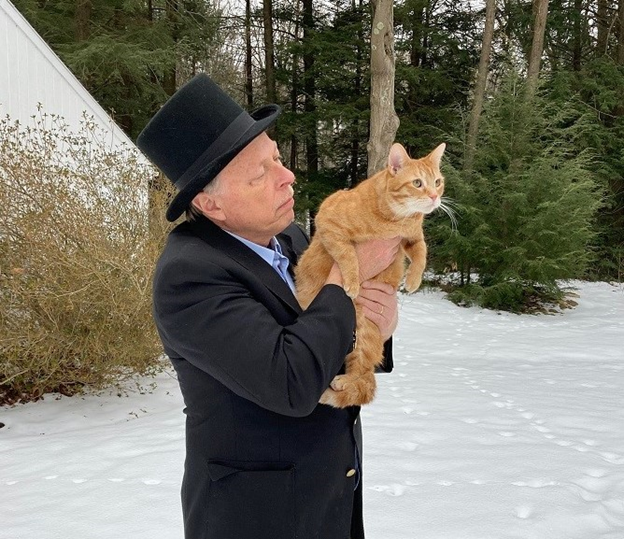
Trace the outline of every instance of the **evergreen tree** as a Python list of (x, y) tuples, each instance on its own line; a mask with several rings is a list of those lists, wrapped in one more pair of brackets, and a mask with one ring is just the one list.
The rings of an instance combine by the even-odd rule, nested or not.
[[(297, 208), (300, 213), (314, 212), (324, 198), (336, 190), (349, 186), (366, 177), (366, 140), (368, 133), (370, 73), (368, 36), (370, 31), (370, 12), (364, 7), (340, 2), (335, 12), (314, 11), (314, 31), (294, 42), (281, 43), (276, 50), (278, 68), (277, 79), (286, 84), (297, 78), (301, 83), (291, 93), (291, 106), (281, 117), (278, 136), (286, 147), (293, 145), (292, 139), (303, 142), (310, 129), (316, 130), (317, 139), (318, 168), (313, 170), (301, 149), (304, 144), (299, 144), (296, 158), (289, 161), (297, 176)], [(305, 107), (306, 92), (303, 86), (303, 56), (312, 54), (315, 62), (306, 66), (308, 76), (314, 78), (314, 109)], [(282, 11), (283, 17), (296, 16), (297, 13)]]
[(16, 5), (102, 106), (108, 111), (131, 138), (135, 138), (148, 120), (182, 81), (209, 61), (219, 22), (219, 13), (207, 3), (196, 0), (151, 0), (147, 3), (142, 0), (125, 1), (119, 0), (105, 0), (92, 4), (89, 10), (78, 12), (82, 4), (65, 0), (52, 0), (42, 3), (31, 0), (16, 0)]
[[(474, 174), (458, 181), (470, 184), (455, 190), (463, 196), (457, 199), (466, 209), (459, 222), (458, 237), (440, 247), (440, 259), (447, 263), (452, 258), (460, 269), (477, 272), (478, 280), (472, 284), (464, 274), (464, 286), (456, 289), (450, 296), (457, 301), (476, 302), (486, 307), (519, 311), (536, 298), (556, 297), (561, 294), (561, 281), (583, 277), (592, 256), (588, 247), (595, 234), (594, 222), (603, 194), (595, 174), (596, 160), (589, 151), (577, 153), (575, 145), (587, 128), (585, 118), (569, 103), (562, 106), (551, 103), (539, 96), (527, 101), (523, 95), (524, 87), (518, 76), (513, 75), (485, 110), (476, 154)], [(437, 239), (441, 235), (439, 231), (432, 236)]]
[(478, 64), (482, 40), (480, 23), (485, 13), (472, 11), (469, 4), (448, 1), (436, 2), (429, 0), (406, 0), (395, 9), (396, 71), (396, 93), (395, 104), (400, 123), (396, 139), (403, 144), (411, 155), (425, 155), (441, 142), (462, 122), (462, 110), (467, 109), (473, 75)]

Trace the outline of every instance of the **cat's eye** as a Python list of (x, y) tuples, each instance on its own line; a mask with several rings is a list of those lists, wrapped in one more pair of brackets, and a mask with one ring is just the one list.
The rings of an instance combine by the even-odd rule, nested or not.
[(420, 188), (424, 185), (423, 184), (422, 180), (418, 179), (413, 181), (413, 185), (418, 188)]
[(442, 180), (440, 179), (436, 179), (435, 182), (435, 187), (440, 187), (440, 186), (442, 182)]

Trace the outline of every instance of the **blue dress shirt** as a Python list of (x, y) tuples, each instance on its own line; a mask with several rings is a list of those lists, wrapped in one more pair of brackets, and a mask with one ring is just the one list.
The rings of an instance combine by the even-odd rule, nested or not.
[(288, 258), (284, 256), (280, 245), (275, 237), (271, 238), (270, 247), (265, 247), (250, 241), (231, 232), (225, 231), (229, 234), (240, 241), (256, 253), (272, 267), (289, 286), (293, 293), (295, 292), (295, 284), (288, 270), (290, 262)]

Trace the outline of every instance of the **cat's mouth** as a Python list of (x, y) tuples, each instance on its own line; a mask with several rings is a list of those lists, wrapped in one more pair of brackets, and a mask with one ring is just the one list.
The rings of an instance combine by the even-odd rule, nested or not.
[(422, 200), (417, 202), (417, 203), (410, 207), (411, 212), (415, 214), (417, 213), (421, 213), (426, 215), (431, 213), (437, 209), (440, 205), (440, 198), (429, 202)]
[(429, 208), (423, 211), (423, 213), (428, 214), (439, 208), (441, 204), (441, 200), (439, 196), (434, 200), (432, 200)]

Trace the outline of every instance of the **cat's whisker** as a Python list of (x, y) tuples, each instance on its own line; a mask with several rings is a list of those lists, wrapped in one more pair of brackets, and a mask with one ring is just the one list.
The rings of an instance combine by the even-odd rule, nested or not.
[(458, 223), (456, 215), (455, 209), (451, 207), (444, 201), (438, 208), (441, 209), (448, 215), (451, 221), (451, 228), (453, 232), (456, 232), (458, 228)]
[(446, 205), (450, 207), (457, 208), (459, 208), (460, 204), (458, 203), (453, 199), (449, 197), (442, 197), (441, 202)]

